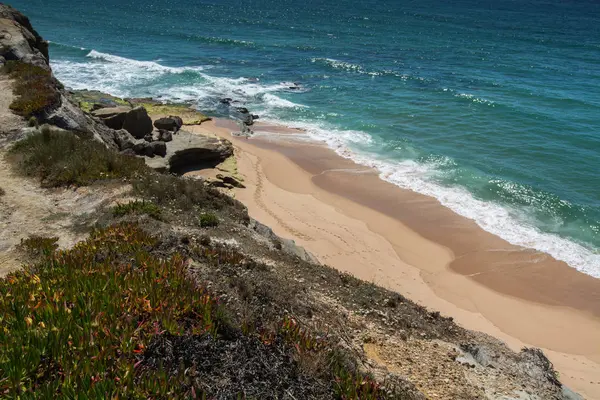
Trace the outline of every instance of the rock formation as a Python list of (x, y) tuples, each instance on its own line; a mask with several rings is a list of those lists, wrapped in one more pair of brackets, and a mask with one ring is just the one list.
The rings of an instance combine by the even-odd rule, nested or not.
[(231, 142), (214, 137), (203, 136), (184, 131), (180, 131), (178, 134), (173, 136), (172, 140), (166, 147), (166, 153), (164, 158), (156, 158), (147, 160), (147, 164), (154, 169), (161, 171), (166, 171), (174, 173), (182, 173), (194, 169), (213, 167), (224, 161), (229, 157), (233, 155), (233, 147)]

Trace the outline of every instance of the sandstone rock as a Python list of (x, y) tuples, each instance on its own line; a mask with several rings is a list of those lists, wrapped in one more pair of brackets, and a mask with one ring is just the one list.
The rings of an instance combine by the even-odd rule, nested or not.
[(245, 186), (235, 178), (229, 175), (217, 174), (216, 177), (218, 179), (225, 183), (237, 188), (245, 188)]
[(123, 115), (124, 118), (130, 110), (131, 112), (131, 107), (122, 106), (114, 107), (102, 107), (102, 105), (98, 105), (101, 106), (92, 112), (92, 116), (93, 115), (100, 118), (107, 118), (112, 117), (118, 115)]
[(173, 140), (173, 134), (171, 131), (165, 130), (159, 130), (158, 136), (158, 140), (166, 142), (169, 142)]
[(144, 138), (147, 134), (151, 134), (153, 130), (153, 126), (152, 121), (148, 115), (144, 107), (136, 107), (128, 112), (126, 116), (123, 124), (123, 128), (132, 134), (136, 138)]
[(175, 173), (183, 173), (190, 170), (213, 167), (221, 163), (233, 154), (233, 147), (231, 142), (219, 138), (196, 134), (184, 131), (180, 131), (178, 134), (172, 137), (172, 141), (166, 146), (166, 153), (164, 158), (146, 159), (146, 163), (151, 167), (160, 171), (167, 171)]
[(162, 156), (160, 157), (165, 157), (167, 152), (167, 147), (165, 142), (160, 141), (156, 141), (151, 143), (150, 142), (149, 146), (152, 150), (152, 153), (155, 155)]
[(92, 111), (92, 115), (101, 118), (104, 123), (109, 127), (116, 130), (122, 129), (128, 112), (132, 109), (128, 107), (123, 106), (121, 107), (102, 107), (95, 109), (97, 110)]
[(128, 132), (124, 130), (117, 130), (119, 131), (115, 131), (115, 141), (117, 144), (120, 150), (124, 151), (122, 150), (132, 149), (136, 143), (136, 139)]
[(154, 125), (157, 129), (171, 131), (176, 132), (182, 127), (183, 123), (182, 119), (178, 117), (164, 117), (166, 118), (161, 118), (155, 121), (154, 120)]

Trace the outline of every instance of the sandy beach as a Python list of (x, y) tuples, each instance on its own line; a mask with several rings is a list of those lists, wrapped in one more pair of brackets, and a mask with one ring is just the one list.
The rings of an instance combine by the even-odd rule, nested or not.
[(280, 236), (293, 239), (312, 253), (323, 263), (398, 292), (425, 306), (452, 317), (466, 328), (487, 333), (500, 339), (516, 350), (524, 346), (542, 348), (559, 372), (562, 382), (588, 399), (600, 399), (600, 280), (585, 275), (543, 253), (515, 246), (483, 230), (473, 222), (440, 205), (435, 199), (402, 189), (380, 179), (375, 171), (343, 158), (321, 144), (305, 140), (301, 131), (264, 124), (255, 127), (256, 135), (249, 139), (232, 137), (230, 132), (238, 129), (232, 121), (216, 120), (192, 128), (194, 132), (222, 136), (234, 142), (239, 171), (247, 188), (236, 190), (235, 196), (246, 205), (252, 217), (270, 226)]

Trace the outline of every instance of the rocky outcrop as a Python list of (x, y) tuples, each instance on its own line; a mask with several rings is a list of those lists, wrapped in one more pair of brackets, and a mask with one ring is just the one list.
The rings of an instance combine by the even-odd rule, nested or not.
[(245, 186), (237, 179), (228, 175), (218, 174), (217, 173), (216, 178), (221, 181), (225, 184), (232, 186), (230, 187), (241, 188), (245, 188)]
[(92, 111), (92, 115), (99, 118), (109, 127), (116, 130), (122, 129), (128, 112), (131, 111), (131, 107), (122, 106), (117, 107), (106, 107), (97, 109), (94, 111)]
[(0, 4), (0, 56), (7, 60), (18, 60), (50, 70), (48, 51), (48, 44), (33, 28), (28, 18), (13, 8), (7, 5)]
[(122, 128), (126, 130), (131, 133), (134, 137), (139, 139), (144, 137), (149, 134), (152, 134), (153, 128), (152, 120), (148, 115), (146, 109), (142, 106), (138, 106), (128, 112), (125, 118)]
[(190, 133), (185, 131), (180, 131), (166, 147), (166, 152), (164, 158), (156, 158), (146, 160), (147, 164), (156, 170), (175, 173), (183, 173), (191, 170), (205, 168), (213, 167), (224, 161), (233, 154), (233, 147), (231, 142), (216, 137), (212, 137)]
[(162, 130), (162, 129), (158, 131), (157, 141), (158, 140), (166, 142), (169, 142), (173, 140), (173, 132), (166, 130)]
[(183, 125), (183, 121), (180, 117), (174, 116), (170, 116), (168, 117), (160, 118), (154, 121), (154, 125), (157, 129), (169, 131), (176, 132), (181, 129)]

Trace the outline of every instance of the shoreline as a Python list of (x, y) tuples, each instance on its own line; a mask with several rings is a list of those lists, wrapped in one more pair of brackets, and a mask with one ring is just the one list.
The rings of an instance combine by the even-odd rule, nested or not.
[(236, 190), (236, 198), (246, 205), (252, 217), (270, 226), (278, 235), (295, 240), (325, 264), (401, 293), (422, 305), (452, 317), (465, 328), (491, 334), (516, 350), (524, 346), (542, 348), (559, 372), (564, 383), (587, 398), (600, 398), (600, 295), (600, 280), (579, 272), (546, 254), (512, 245), (477, 226), (474, 222), (451, 211), (432, 198), (403, 189), (380, 179), (376, 171), (343, 158), (323, 145), (307, 141), (285, 140), (285, 135), (301, 133), (287, 128), (261, 124), (258, 130), (267, 134), (246, 139), (231, 136), (238, 127), (229, 120), (215, 120), (191, 128), (192, 132), (216, 134), (233, 142), (240, 172), (245, 178), (246, 189)]

